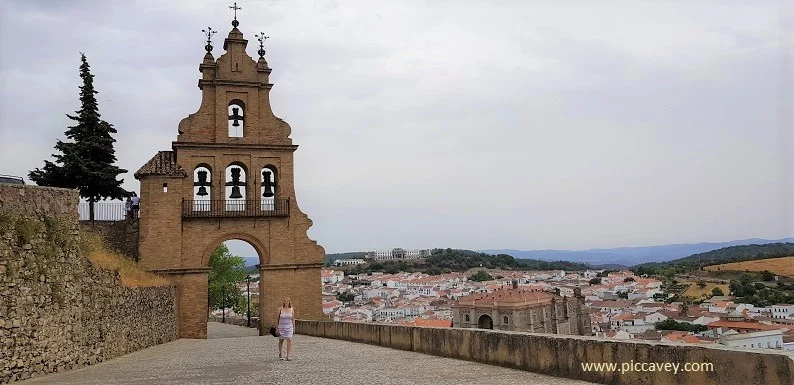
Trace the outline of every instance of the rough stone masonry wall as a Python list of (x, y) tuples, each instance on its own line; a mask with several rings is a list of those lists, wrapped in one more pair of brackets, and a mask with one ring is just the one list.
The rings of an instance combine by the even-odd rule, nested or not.
[[(345, 322), (296, 320), (296, 333), (358, 342), (446, 357), (510, 367), (548, 375), (608, 384), (628, 385), (633, 384), (655, 385), (680, 384), (715, 385), (737, 384), (794, 385), (794, 354), (768, 349), (750, 349), (738, 350), (720, 346), (685, 345), (631, 341), (600, 340), (593, 337), (569, 336), (457, 328), (433, 328)], [(713, 371), (666, 372), (630, 371), (621, 373), (616, 371), (584, 371), (581, 363), (608, 363), (633, 363), (705, 363), (713, 363)]]
[(174, 340), (177, 336), (175, 288), (171, 286), (140, 288), (123, 287), (116, 272), (98, 269), (79, 253), (79, 231), (76, 205), (78, 201), (77, 192), (72, 190), (0, 184), (0, 383), (12, 382), (46, 373), (67, 370), (99, 362), (150, 346)]
[(138, 261), (139, 221), (135, 219), (119, 221), (80, 221), (80, 229), (88, 229), (101, 236), (108, 246), (128, 258), (135, 261)]

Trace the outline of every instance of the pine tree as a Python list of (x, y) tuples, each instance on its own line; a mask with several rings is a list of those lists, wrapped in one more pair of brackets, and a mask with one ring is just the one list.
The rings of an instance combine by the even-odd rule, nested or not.
[(94, 203), (102, 199), (122, 199), (128, 193), (120, 187), (124, 180), (117, 180), (117, 176), (128, 171), (115, 166), (116, 158), (113, 144), (116, 140), (110, 135), (118, 133), (112, 125), (100, 119), (93, 81), (85, 54), (81, 53), (80, 77), (84, 80), (80, 90), (81, 109), (76, 112), (76, 116), (66, 115), (78, 123), (74, 126), (70, 126), (65, 134), (70, 141), (65, 142), (58, 140), (54, 148), (62, 154), (53, 154), (55, 162), (46, 161), (43, 169), (37, 168), (29, 173), (29, 178), (41, 186), (49, 186), (79, 189), (80, 196), (88, 200), (90, 208), (90, 220), (94, 221)]

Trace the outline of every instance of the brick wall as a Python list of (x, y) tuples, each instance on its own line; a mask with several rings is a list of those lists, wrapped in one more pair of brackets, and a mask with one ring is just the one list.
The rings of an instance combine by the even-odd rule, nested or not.
[(139, 288), (124, 287), (115, 272), (95, 268), (79, 251), (79, 230), (77, 212), (78, 194), (73, 190), (0, 184), (0, 383), (5, 383), (92, 364), (177, 338), (176, 295), (174, 286)]

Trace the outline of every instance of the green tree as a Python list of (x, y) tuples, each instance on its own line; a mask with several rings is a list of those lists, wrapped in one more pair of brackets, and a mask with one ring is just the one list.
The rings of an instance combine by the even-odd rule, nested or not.
[(473, 281), (481, 282), (485, 281), (489, 281), (494, 279), (487, 271), (483, 270), (479, 270), (477, 273), (472, 275), (468, 277), (468, 280)]
[(774, 274), (767, 270), (764, 270), (761, 274), (763, 282), (764, 281), (773, 281), (775, 276)]
[(601, 284), (601, 278), (599, 277), (595, 277), (597, 278), (593, 278), (589, 281), (589, 285), (596, 285)]
[(336, 296), (336, 299), (342, 302), (350, 302), (354, 301), (355, 297), (355, 294), (350, 292), (338, 292)]
[(715, 296), (723, 296), (724, 294), (724, 293), (721, 289), (721, 288), (715, 286), (712, 290), (712, 295)]
[(707, 286), (707, 284), (704, 279), (703, 281), (702, 279), (697, 281), (697, 286), (701, 288), (703, 288)]
[(654, 324), (656, 330), (673, 330), (693, 332), (695, 333), (705, 331), (708, 329), (705, 325), (700, 325), (683, 322), (679, 322), (671, 318), (658, 322)]
[(81, 53), (80, 77), (84, 80), (80, 90), (81, 107), (76, 116), (66, 115), (78, 124), (69, 127), (65, 134), (70, 141), (65, 142), (58, 140), (54, 148), (62, 154), (53, 154), (55, 162), (45, 161), (43, 169), (37, 168), (29, 173), (29, 178), (41, 186), (49, 186), (79, 189), (81, 196), (89, 201), (90, 219), (94, 221), (94, 203), (102, 199), (121, 199), (128, 194), (120, 187), (124, 180), (117, 180), (118, 175), (128, 171), (115, 166), (116, 159), (112, 134), (117, 132), (112, 125), (100, 119), (93, 81), (93, 77), (85, 55)]
[(240, 303), (241, 299), (245, 303), (245, 299), (236, 285), (241, 282), (244, 282), (246, 277), (245, 261), (242, 257), (231, 255), (226, 245), (222, 244), (212, 252), (209, 262), (210, 268), (208, 283), (208, 299), (210, 309), (220, 309), (231, 308)]
[(627, 277), (624, 279), (624, 283), (627, 282), (635, 282), (635, 279), (632, 277)]

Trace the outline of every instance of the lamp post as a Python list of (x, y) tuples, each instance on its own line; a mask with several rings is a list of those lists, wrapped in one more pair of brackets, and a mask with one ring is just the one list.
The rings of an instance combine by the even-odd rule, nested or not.
[(251, 278), (250, 274), (246, 276), (247, 288), (247, 327), (250, 327), (251, 320), (250, 303), (250, 286)]
[(226, 293), (225, 286), (223, 286), (222, 289), (222, 323), (225, 323), (225, 313), (226, 297)]

